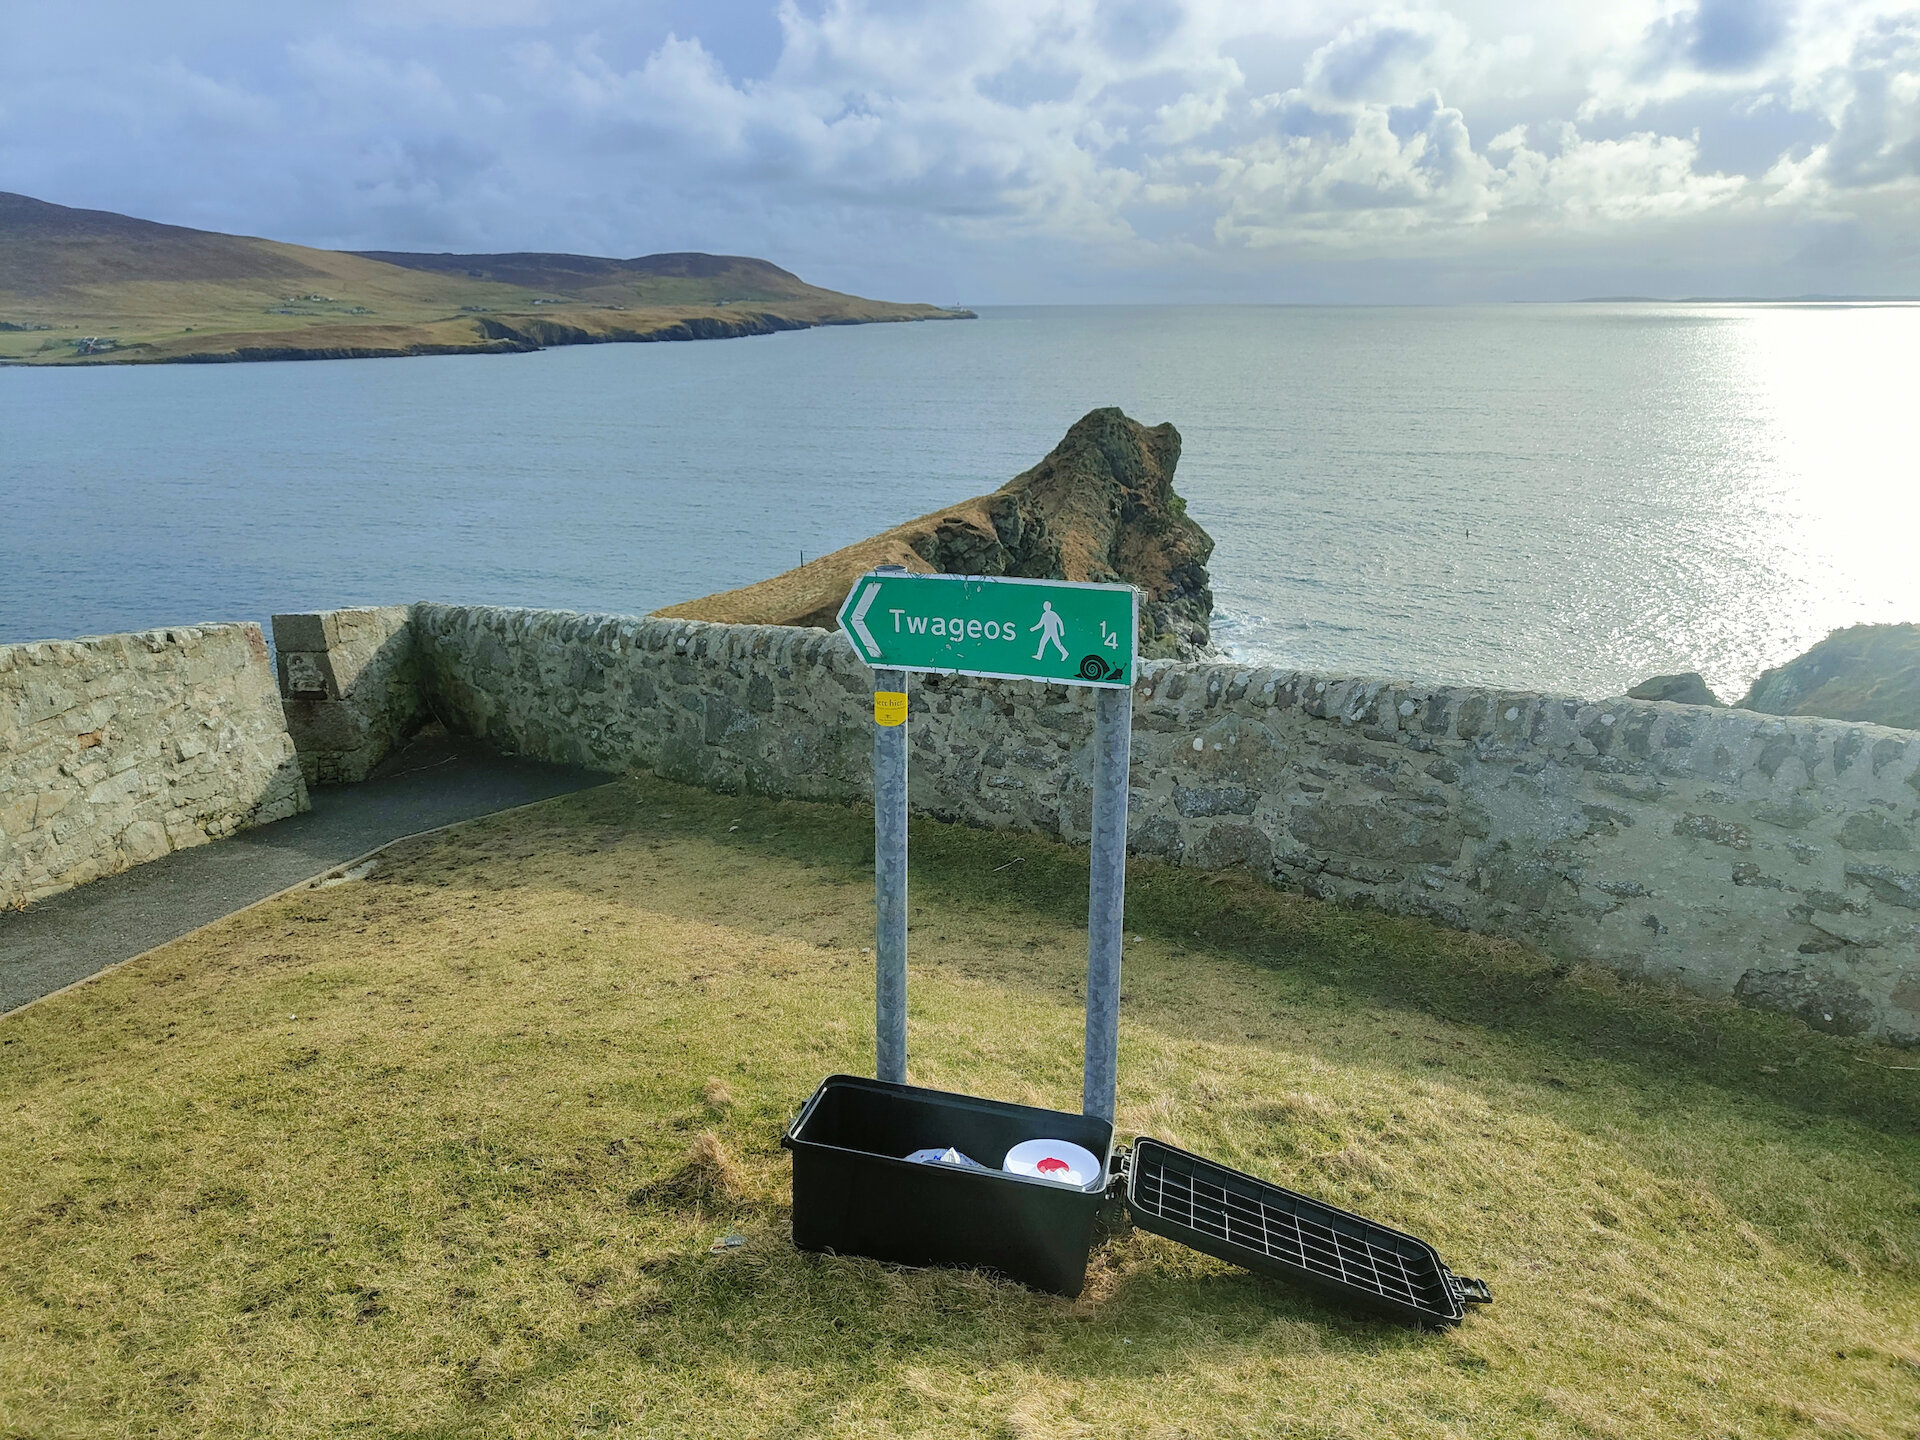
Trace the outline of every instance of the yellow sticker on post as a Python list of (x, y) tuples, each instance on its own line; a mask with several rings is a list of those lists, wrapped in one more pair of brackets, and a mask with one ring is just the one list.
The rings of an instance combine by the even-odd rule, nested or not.
[(905, 692), (875, 691), (873, 697), (875, 723), (883, 727), (896, 727), (905, 723), (908, 713), (908, 696)]

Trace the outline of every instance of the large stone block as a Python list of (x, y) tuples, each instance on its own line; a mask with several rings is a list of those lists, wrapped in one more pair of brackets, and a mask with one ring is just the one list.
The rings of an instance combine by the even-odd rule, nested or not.
[(333, 647), (339, 637), (333, 612), (276, 614), (271, 617), (275, 649), (279, 651), (324, 652)]
[(264, 640), (257, 624), (181, 628), (22, 646), (0, 646), (0, 713), (10, 720), (0, 731), (0, 825), (9, 840), (0, 858), (0, 905), (36, 899), (220, 833), (306, 808), (306, 793), (293, 758)]
[(1873, 1006), (1853, 984), (1833, 975), (1797, 968), (1780, 971), (1749, 970), (1739, 981), (1735, 995), (1745, 1003), (1794, 1014), (1815, 1029), (1842, 1035), (1858, 1035), (1869, 1029), (1874, 1021)]
[(1311, 803), (1293, 811), (1287, 829), (1298, 839), (1319, 853), (1399, 863), (1436, 863), (1455, 859), (1466, 837), (1464, 830), (1456, 817), (1411, 815), (1380, 803)]

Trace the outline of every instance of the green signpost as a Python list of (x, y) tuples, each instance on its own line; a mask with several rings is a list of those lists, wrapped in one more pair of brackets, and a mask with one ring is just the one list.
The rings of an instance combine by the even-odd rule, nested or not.
[(837, 618), (863, 660), (873, 668), (1123, 688), (1133, 685), (1137, 626), (1137, 592), (1132, 586), (1083, 584), (1032, 579), (875, 572), (856, 582)]
[(874, 675), (876, 942), (876, 1073), (881, 1080), (906, 1080), (906, 1029), (908, 672), (964, 675), (1096, 687), (1089, 904), (1089, 958), (1083, 1110), (1112, 1122), (1115, 1106), (1131, 722), (1131, 689), (1135, 678), (1138, 592), (1132, 586), (913, 573), (891, 566), (860, 577), (838, 613), (839, 624)]

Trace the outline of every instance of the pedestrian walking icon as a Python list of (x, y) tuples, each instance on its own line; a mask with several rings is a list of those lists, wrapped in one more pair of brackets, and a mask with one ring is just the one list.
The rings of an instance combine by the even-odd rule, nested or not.
[(1063, 643), (1064, 622), (1059, 614), (1055, 612), (1050, 601), (1044, 601), (1042, 616), (1037, 624), (1029, 628), (1029, 632), (1042, 632), (1042, 638), (1034, 657), (1037, 661), (1044, 655), (1048, 645), (1052, 644), (1058, 651), (1062, 662), (1069, 658), (1067, 650)]

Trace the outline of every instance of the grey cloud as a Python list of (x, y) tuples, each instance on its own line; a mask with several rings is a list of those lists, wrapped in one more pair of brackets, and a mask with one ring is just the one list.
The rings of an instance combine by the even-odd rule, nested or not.
[(981, 95), (997, 103), (1017, 108), (1063, 101), (1074, 95), (1079, 83), (1079, 74), (1070, 70), (1024, 60), (975, 80), (975, 87)]
[(1137, 60), (1155, 53), (1175, 34), (1184, 19), (1184, 10), (1172, 0), (1110, 0), (1098, 10), (1097, 33), (1102, 44), (1111, 54), (1124, 59)]
[(1403, 142), (1428, 131), (1442, 107), (1442, 103), (1437, 92), (1430, 92), (1414, 105), (1388, 107), (1388, 121), (1390, 132)]
[[(1784, 155), (1804, 160), (1811, 150), (1834, 135), (1834, 125), (1816, 109), (1797, 107), (1783, 88), (1758, 87), (1694, 92), (1646, 104), (1629, 116), (1616, 113), (1595, 117), (1582, 124), (1581, 132), (1589, 138), (1617, 140), (1640, 131), (1698, 136), (1698, 170), (1759, 178)], [(1493, 127), (1483, 120), (1475, 129), (1490, 131)]]
[(1297, 91), (1279, 98), (1272, 112), (1274, 124), (1280, 133), (1296, 137), (1339, 140), (1344, 141), (1352, 135), (1354, 119), (1349, 111), (1324, 109), (1314, 105)]
[(1370, 20), (1349, 28), (1315, 53), (1308, 62), (1305, 78), (1307, 86), (1342, 101), (1391, 98), (1395, 81), (1434, 53), (1439, 41), (1430, 25), (1409, 20)]
[(1920, 17), (1883, 18), (1857, 45), (1850, 68), (1853, 93), (1828, 149), (1826, 171), (1833, 182), (1844, 187), (1868, 186), (1920, 175)]
[(1749, 72), (1774, 52), (1789, 31), (1793, 12), (1788, 0), (1704, 0), (1694, 9), (1656, 22), (1647, 33), (1647, 73), (1658, 73), (1681, 63), (1708, 74)]

